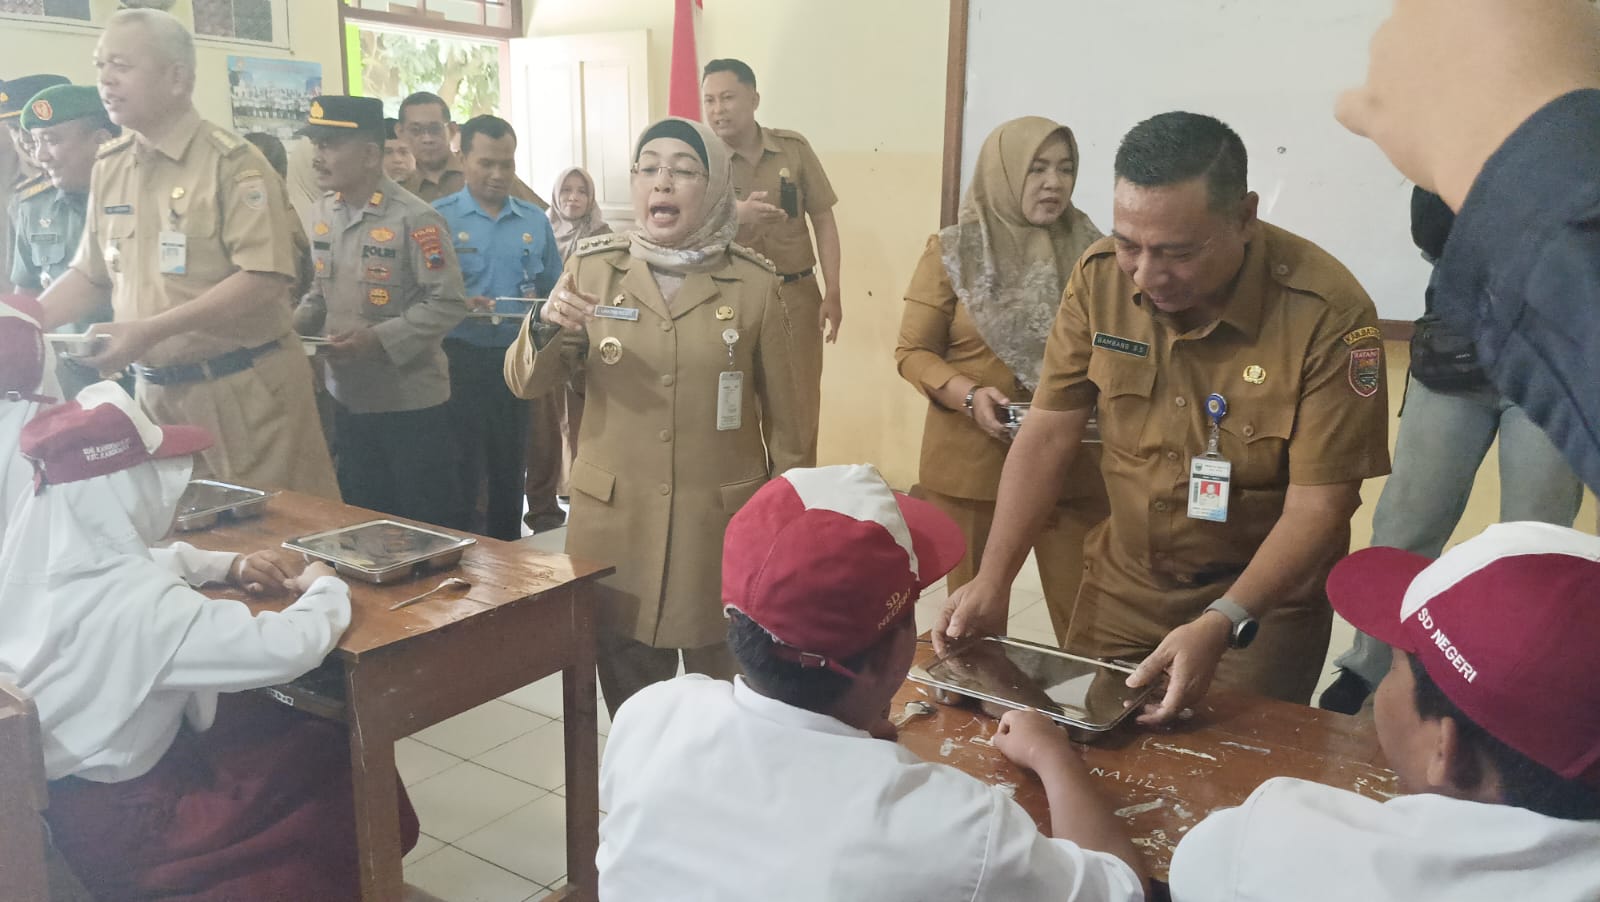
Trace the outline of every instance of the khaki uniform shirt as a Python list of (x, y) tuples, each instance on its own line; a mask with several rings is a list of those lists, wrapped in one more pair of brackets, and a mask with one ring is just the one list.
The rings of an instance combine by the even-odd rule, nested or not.
[(377, 413), (424, 409), (444, 403), (450, 396), (449, 368), (440, 342), (468, 314), (459, 264), (443, 216), (385, 176), (362, 206), (348, 205), (342, 195), (330, 192), (319, 201), (312, 214), (313, 286), (294, 314), (300, 329), (331, 336), (371, 327), (382, 343), (384, 354), (368, 359), (327, 359), (326, 384), (331, 396), (355, 413)]
[[(595, 319), (583, 336), (529, 329), (528, 320), (505, 358), (505, 381), (520, 398), (537, 398), (565, 386), (569, 374), (581, 369), (588, 379), (585, 411), (571, 476), (572, 506), (567, 552), (616, 565), (617, 572), (598, 583), (606, 629), (657, 647), (698, 648), (721, 642), (726, 633), (720, 590), (722, 540), (729, 519), (767, 480), (793, 467), (815, 465), (807, 426), (801, 421), (792, 360), (792, 329), (773, 269), (756, 255), (735, 246), (720, 269), (688, 275), (669, 307), (644, 261), (630, 256), (627, 235), (587, 238), (567, 262), (579, 288), (609, 304), (639, 309), (638, 321)], [(725, 372), (741, 373), (741, 419), (736, 428), (718, 429), (719, 382)], [(724, 331), (737, 331), (731, 365)]]
[(766, 191), (766, 203), (781, 207), (780, 172), (787, 169), (789, 181), (796, 185), (800, 215), (774, 225), (757, 227), (753, 234), (741, 234), (741, 241), (773, 261), (780, 275), (799, 274), (817, 263), (807, 216), (824, 214), (836, 204), (837, 198), (819, 160), (805, 138), (796, 132), (762, 127), (762, 149), (759, 160), (751, 161), (736, 153), (731, 154), (732, 178), (737, 199), (744, 200), (753, 192)]
[[(1209, 572), (1243, 570), (1281, 514), (1288, 484), (1318, 485), (1355, 481), (1388, 474), (1387, 409), (1382, 348), (1374, 305), (1352, 275), (1321, 248), (1282, 229), (1260, 222), (1221, 319), (1185, 334), (1144, 306), (1132, 282), (1117, 266), (1113, 241), (1105, 238), (1089, 248), (1074, 270), (1047, 346), (1036, 407), (1074, 411), (1096, 403), (1104, 445), (1103, 469), (1111, 502), (1109, 541), (1138, 566), (1185, 581)], [(1190, 461), (1207, 450), (1206, 397), (1214, 392), (1224, 395), (1229, 410), (1220, 425), (1220, 454), (1233, 464), (1227, 523), (1214, 523), (1187, 517)]]
[[(237, 349), (260, 346), (290, 333), (290, 286), (297, 273), (292, 233), (294, 216), (283, 183), (255, 147), (222, 127), (204, 121), (192, 110), (183, 115), (168, 135), (154, 145), (131, 131), (101, 147), (94, 169), (86, 227), (72, 266), (96, 286), (109, 288), (116, 321), (147, 319), (197, 298), (237, 271), (283, 275), (282, 290), (260, 296), (250, 310), (221, 325), (176, 336), (153, 346), (139, 362), (156, 367), (200, 361)], [(167, 230), (183, 234), (186, 249), (184, 274), (163, 274), (160, 265), (160, 235)]]
[[(401, 187), (430, 204), (442, 198), (457, 193), (465, 188), (464, 157), (459, 153), (453, 153), (443, 172), (436, 180), (425, 177), (420, 169), (414, 170)], [(547, 210), (549, 205), (518, 177), (514, 175), (512, 185), (508, 193), (513, 197), (535, 204), (541, 210)]]
[[(963, 409), (949, 409), (932, 400), (931, 393), (959, 375), (975, 379), (979, 385), (996, 387), (1014, 402), (1030, 402), (1033, 396), (986, 343), (964, 305), (960, 303), (944, 267), (937, 234), (931, 238), (907, 287), (899, 341), (895, 356), (901, 376), (930, 398), (923, 434), (919, 478), (921, 486), (951, 497), (994, 501), (1009, 445), (985, 433)], [(1103, 499), (1105, 494), (1096, 453), (1078, 453), (1063, 485), (1062, 502), (1083, 498)]]

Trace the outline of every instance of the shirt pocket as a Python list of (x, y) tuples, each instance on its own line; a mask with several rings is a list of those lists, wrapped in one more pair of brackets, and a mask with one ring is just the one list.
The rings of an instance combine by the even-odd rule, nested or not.
[(570, 479), (572, 488), (597, 501), (609, 505), (612, 500), (615, 482), (615, 475), (585, 460), (579, 459), (573, 463)]
[(1097, 419), (1103, 443), (1116, 448), (1133, 449), (1138, 448), (1150, 411), (1150, 401), (1156, 376), (1154, 365), (1142, 359), (1125, 358), (1109, 353), (1096, 353), (1091, 355), (1087, 372), (1088, 378), (1098, 388)]
[(62, 264), (67, 259), (66, 236), (59, 234), (29, 236), (28, 240), (32, 264), (42, 270), (51, 270)]
[(1230, 410), (1220, 423), (1219, 450), (1232, 464), (1232, 482), (1238, 489), (1277, 488), (1285, 483), (1288, 470), (1288, 449), (1295, 421), (1294, 405), (1264, 405), (1246, 408), (1242, 404)]

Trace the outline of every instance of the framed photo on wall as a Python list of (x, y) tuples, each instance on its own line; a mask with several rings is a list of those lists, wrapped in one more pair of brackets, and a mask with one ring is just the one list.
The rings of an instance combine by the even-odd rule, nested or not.
[(126, 7), (154, 8), (169, 12), (193, 32), (198, 43), (242, 44), (288, 49), (288, 0), (0, 0), (0, 20), (18, 21), (50, 30), (99, 30), (117, 10)]

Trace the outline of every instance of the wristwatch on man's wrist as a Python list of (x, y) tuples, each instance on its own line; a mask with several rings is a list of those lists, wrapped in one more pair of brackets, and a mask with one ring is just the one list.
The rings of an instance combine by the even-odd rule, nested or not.
[(974, 416), (974, 400), (977, 393), (982, 386), (975, 383), (966, 394), (964, 401), (964, 406), (965, 410), (969, 416)]
[(1246, 649), (1255, 638), (1259, 628), (1259, 622), (1244, 608), (1227, 597), (1222, 597), (1210, 604), (1205, 610), (1206, 612), (1215, 611), (1226, 617), (1230, 622), (1229, 647), (1235, 649)]

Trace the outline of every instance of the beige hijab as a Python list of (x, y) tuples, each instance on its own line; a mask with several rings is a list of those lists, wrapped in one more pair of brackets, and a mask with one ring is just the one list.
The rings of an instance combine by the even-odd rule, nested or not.
[[(568, 258), (582, 239), (611, 232), (598, 205), (595, 182), (588, 172), (580, 167), (572, 167), (563, 171), (557, 178), (552, 190), (550, 206), (546, 212), (552, 226), (558, 250), (563, 260)], [(560, 196), (568, 177), (574, 174), (579, 175), (587, 185), (590, 201), (589, 209), (584, 216), (573, 219), (568, 218), (560, 211)]]
[(1046, 344), (1069, 272), (1086, 248), (1103, 235), (1088, 217), (1070, 203), (1059, 219), (1047, 226), (1034, 226), (1024, 217), (1022, 207), (1024, 181), (1032, 161), (1045, 141), (1059, 132), (1067, 138), (1074, 160), (1078, 160), (1078, 147), (1070, 129), (1043, 117), (1024, 117), (1003, 123), (989, 135), (979, 153), (975, 174), (961, 206), (957, 223), (939, 232), (942, 260), (955, 292), (972, 317), (984, 341), (1030, 391), (1036, 389)]
[(704, 149), (709, 182), (699, 209), (690, 214), (698, 217), (699, 225), (681, 241), (670, 247), (658, 245), (648, 239), (641, 227), (630, 233), (632, 255), (660, 269), (675, 273), (703, 272), (721, 268), (729, 245), (738, 231), (738, 227), (729, 153), (722, 141), (707, 126), (690, 120), (673, 117), (659, 121), (645, 129), (636, 145), (634, 159), (636, 163), (644, 145), (657, 137), (675, 137), (695, 145), (687, 136), (692, 133), (700, 138), (696, 149)]

